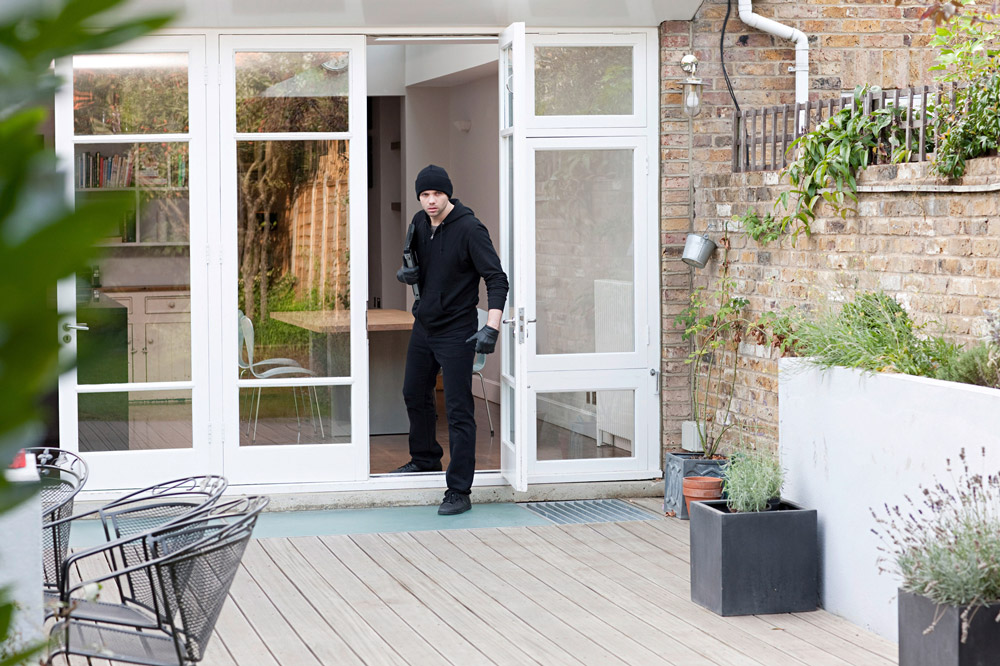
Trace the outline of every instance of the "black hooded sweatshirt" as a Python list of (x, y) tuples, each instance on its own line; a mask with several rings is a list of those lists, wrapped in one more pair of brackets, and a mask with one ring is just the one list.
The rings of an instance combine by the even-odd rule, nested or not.
[(454, 208), (436, 229), (432, 230), (429, 217), (422, 209), (413, 217), (414, 233), (412, 248), (416, 251), (420, 274), (419, 278), (420, 298), (413, 306), (414, 317), (428, 333), (435, 334), (455, 330), (474, 330), (477, 326), (477, 307), (479, 300), (479, 278), (486, 282), (488, 309), (504, 309), (508, 290), (508, 281), (486, 228), (475, 216), (474, 212), (456, 199), (451, 199)]

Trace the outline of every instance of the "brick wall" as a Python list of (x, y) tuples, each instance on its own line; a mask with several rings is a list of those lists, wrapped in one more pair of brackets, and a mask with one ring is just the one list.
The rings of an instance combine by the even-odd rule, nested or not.
[[(673, 325), (673, 319), (687, 302), (692, 284), (692, 271), (678, 259), (688, 230), (706, 228), (693, 204), (703, 174), (724, 174), (730, 172), (733, 104), (725, 85), (718, 52), (727, 0), (705, 0), (693, 21), (663, 22), (660, 27), (661, 129), (660, 161), (661, 177), (661, 297), (663, 365), (662, 402), (663, 442), (667, 449), (679, 444), (680, 423), (691, 414), (688, 393), (690, 367), (683, 363), (689, 348)], [(754, 0), (753, 9), (757, 13), (799, 29), (809, 36), (810, 52), (809, 81), (811, 99), (827, 98), (866, 83), (889, 88), (931, 83), (927, 69), (934, 57), (927, 45), (931, 36), (930, 25), (917, 21), (922, 7), (907, 1), (901, 8), (886, 0)], [(725, 38), (726, 67), (738, 100), (743, 109), (794, 102), (794, 74), (787, 70), (794, 62), (794, 44), (745, 26), (737, 16), (737, 0), (733, 0)], [(699, 58), (698, 76), (705, 81), (702, 113), (692, 121), (683, 116), (680, 105), (680, 58), (690, 52)], [(761, 418), (772, 419), (776, 406), (763, 402)], [(763, 391), (772, 389), (767, 370), (759, 377)], [(775, 276), (776, 280), (796, 277), (787, 271)], [(806, 289), (801, 281), (791, 282), (792, 289)], [(769, 368), (762, 358), (751, 363)], [(849, 243), (843, 238), (832, 243)]]
[[(1000, 157), (972, 159), (966, 177), (959, 181), (946, 181), (928, 176), (928, 163), (872, 167), (860, 175), (858, 214), (842, 219), (824, 206), (819, 209), (811, 237), (800, 236), (794, 246), (790, 237), (762, 248), (735, 227), (729, 218), (750, 208), (765, 214), (787, 184), (778, 184), (778, 173), (709, 174), (695, 180), (695, 230), (718, 240), (728, 220), (731, 232), (730, 273), (755, 313), (795, 307), (821, 308), (848, 300), (858, 291), (884, 290), (898, 299), (929, 334), (941, 334), (953, 341), (968, 344), (985, 334), (984, 310), (1000, 307)], [(777, 427), (777, 352), (744, 343), (738, 359), (738, 379), (733, 408), (738, 420), (773, 444)], [(695, 287), (709, 285), (719, 274), (721, 251), (716, 252), (711, 262), (694, 276)]]

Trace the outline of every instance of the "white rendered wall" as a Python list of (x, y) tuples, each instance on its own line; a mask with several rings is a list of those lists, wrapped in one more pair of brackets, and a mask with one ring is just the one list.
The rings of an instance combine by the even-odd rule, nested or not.
[(405, 45), (370, 45), (366, 47), (366, 61), (367, 95), (372, 97), (379, 96), (401, 96), (405, 94), (404, 70), (405, 66)]
[[(896, 594), (898, 581), (890, 575), (878, 573), (878, 538), (870, 531), (876, 526), (869, 507), (904, 505), (904, 495), (916, 497), (920, 487), (950, 480), (945, 471), (946, 458), (957, 462), (960, 450), (965, 446), (975, 472), (996, 473), (1000, 468), (1000, 390), (902, 375), (868, 374), (840, 367), (821, 372), (800, 359), (781, 359), (779, 375), (779, 435), (781, 462), (787, 473), (782, 496), (818, 512), (821, 561), (821, 595), (823, 608), (891, 640), (897, 640)], [(979, 449), (986, 447), (985, 461)]]
[[(19, 648), (38, 641), (44, 637), (43, 628), (41, 507), (40, 495), (36, 495), (13, 509), (0, 515), (0, 555), (0, 587), (7, 587), (10, 597), (17, 605), (11, 633), (14, 648)], [(7, 480), (17, 482), (38, 482), (38, 477), (32, 456), (28, 468), (6, 470)], [(19, 535), (16, 539), (10, 535)]]

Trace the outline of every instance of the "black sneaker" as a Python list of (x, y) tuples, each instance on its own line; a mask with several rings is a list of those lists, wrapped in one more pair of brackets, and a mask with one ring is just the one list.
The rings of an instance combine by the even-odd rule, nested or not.
[(439, 472), (443, 470), (439, 461), (435, 466), (428, 467), (423, 467), (412, 461), (411, 461), (388, 473), (393, 474), (403, 474), (425, 472)]
[(471, 501), (469, 495), (448, 489), (445, 494), (444, 499), (438, 510), (438, 515), (455, 515), (463, 513), (471, 509)]

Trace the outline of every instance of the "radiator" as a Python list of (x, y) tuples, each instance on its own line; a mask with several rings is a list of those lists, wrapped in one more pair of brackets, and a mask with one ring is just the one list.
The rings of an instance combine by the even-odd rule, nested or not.
[[(617, 280), (594, 280), (595, 353), (634, 352), (634, 286), (632, 282)], [(633, 452), (634, 428), (635, 394), (633, 390), (616, 390), (612, 391), (599, 391), (596, 417), (598, 445), (612, 445)]]

